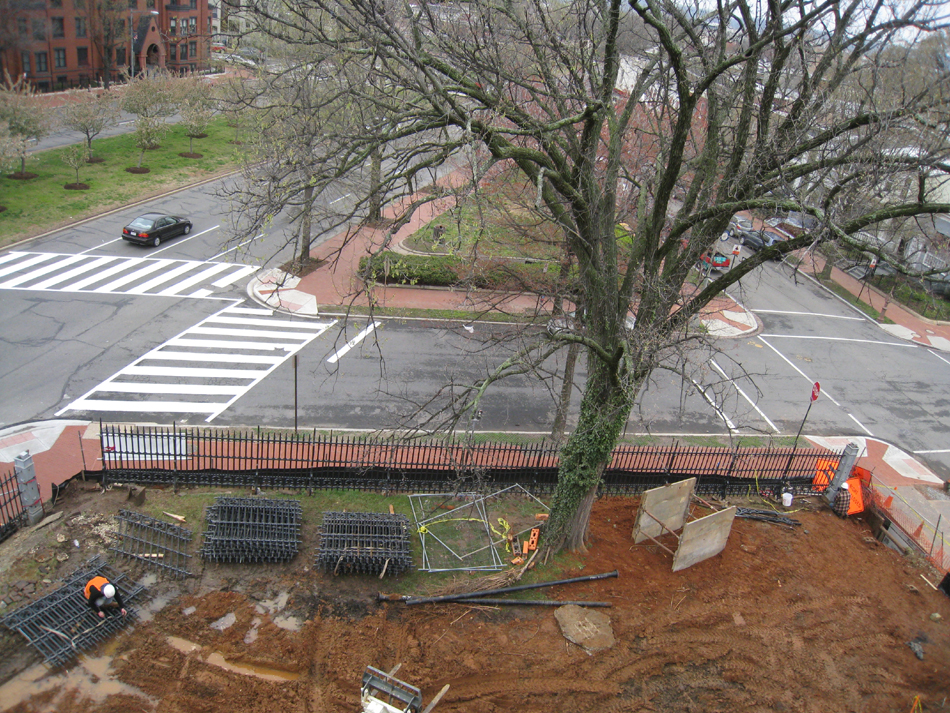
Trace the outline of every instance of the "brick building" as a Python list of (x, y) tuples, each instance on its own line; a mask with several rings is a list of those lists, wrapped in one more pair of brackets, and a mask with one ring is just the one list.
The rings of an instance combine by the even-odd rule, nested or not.
[(163, 5), (154, 0), (0, 0), (0, 72), (5, 71), (14, 77), (23, 75), (41, 91), (96, 84), (108, 73), (110, 82), (120, 81), (123, 71), (129, 71), (131, 60), (135, 72), (160, 67), (179, 74), (205, 69), (209, 66), (211, 27), (209, 0), (179, 0)]

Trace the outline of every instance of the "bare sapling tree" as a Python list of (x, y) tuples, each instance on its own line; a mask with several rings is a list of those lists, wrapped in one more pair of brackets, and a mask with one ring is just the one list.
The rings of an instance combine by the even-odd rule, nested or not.
[[(346, 89), (348, 103), (383, 106), (373, 132), (353, 123), (328, 126), (320, 140), (306, 140), (307, 182), (322, 191), (336, 185), (365, 185), (364, 162), (382, 145), (387, 151), (379, 192), (389, 201), (409, 195), (413, 178), (455, 156), (476, 155), (486, 162), (471, 171), (473, 191), (490, 164), (516, 171), (575, 262), (562, 296), (576, 304), (572, 328), (543, 333), (453, 400), (450, 423), (474, 413), (485, 390), (508, 375), (533, 373), (553, 352), (576, 343), (587, 360), (578, 420), (563, 446), (547, 541), (555, 547), (583, 548), (592, 505), (606, 466), (639, 396), (656, 369), (682, 370), (687, 364), (680, 347), (699, 311), (728, 287), (770, 259), (823, 241), (862, 245), (858, 234), (884, 221), (949, 212), (950, 205), (926, 191), (909, 201), (885, 189), (872, 207), (861, 201), (871, 178), (891, 185), (942, 169), (947, 143), (948, 74), (935, 71), (928, 91), (876, 93), (884, 58), (880, 49), (941, 27), (940, 2), (899, 4), (831, 1), (783, 3), (590, 0), (469, 3), (463, 7), (364, 0), (303, 0), (274, 12), (271, 2), (252, 0), (244, 10), (258, 20), (255, 30), (308, 57), (308, 66), (320, 67), (331, 86), (353, 63), (363, 70)], [(756, 254), (696, 287), (690, 279), (694, 266), (739, 212), (765, 216), (790, 210), (813, 216), (818, 227)], [(348, 217), (366, 221), (372, 216), (372, 191), (353, 192)], [(274, 191), (270, 214), (301, 206), (302, 189)], [(402, 201), (402, 220), (418, 209), (418, 201)]]
[(201, 157), (194, 154), (193, 139), (206, 136), (205, 132), (214, 117), (215, 101), (207, 83), (195, 76), (190, 76), (178, 81), (176, 88), (176, 100), (181, 118), (179, 124), (184, 130), (189, 139), (189, 154), (193, 157)]
[(83, 143), (68, 146), (64, 149), (60, 159), (70, 168), (74, 170), (76, 179), (74, 183), (67, 184), (65, 188), (79, 190), (88, 189), (89, 186), (80, 181), (79, 172), (82, 167), (87, 163), (88, 157), (88, 151), (87, 146)]
[(92, 141), (107, 128), (114, 125), (118, 120), (119, 115), (118, 98), (113, 94), (107, 91), (83, 93), (65, 106), (62, 113), (62, 124), (68, 128), (83, 134), (85, 138), (88, 158), (89, 162), (94, 162)]
[(30, 178), (34, 175), (26, 173), (26, 163), (29, 153), (30, 142), (39, 140), (46, 136), (52, 125), (50, 114), (40, 104), (39, 98), (33, 86), (24, 76), (13, 79), (5, 72), (3, 84), (0, 88), (0, 121), (5, 122), (11, 135), (21, 140), (16, 144), (19, 150), (20, 172), (11, 175), (21, 178)]
[[(0, 120), (0, 171), (6, 171), (15, 166), (21, 155), (25, 150), (25, 141), (21, 138), (11, 133), (8, 124), (4, 121)], [(7, 209), (5, 206), (0, 205), (0, 213)]]
[(176, 80), (164, 74), (144, 74), (132, 79), (123, 91), (121, 103), (122, 109), (136, 116), (134, 141), (139, 151), (139, 157), (135, 169), (141, 172), (145, 152), (159, 147), (162, 139), (168, 128), (165, 119), (176, 112)]

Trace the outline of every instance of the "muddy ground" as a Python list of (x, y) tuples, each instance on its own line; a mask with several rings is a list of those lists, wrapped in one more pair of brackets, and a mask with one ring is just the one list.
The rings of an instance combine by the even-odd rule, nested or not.
[[(312, 569), (313, 523), (306, 523), (304, 548), (291, 564), (276, 566), (205, 566), (200, 576), (182, 582), (155, 582), (139, 623), (65, 669), (49, 671), (15, 634), (0, 637), (0, 708), (17, 713), (266, 712), (354, 713), (359, 710), (359, 683), (367, 664), (387, 670), (401, 663), (399, 677), (422, 688), (426, 704), (447, 682), (451, 687), (436, 709), (437, 713), (516, 711), (520, 713), (655, 711), (909, 711), (918, 695), (925, 711), (950, 710), (950, 598), (928, 586), (938, 574), (878, 543), (863, 519), (843, 521), (815, 502), (795, 501), (798, 529), (737, 518), (724, 553), (684, 571), (671, 573), (671, 556), (654, 546), (632, 545), (636, 499), (607, 497), (594, 505), (590, 552), (558, 566), (540, 566), (543, 580), (618, 570), (620, 577), (547, 589), (549, 598), (607, 601), (614, 646), (591, 654), (564, 638), (552, 608), (496, 608), (457, 604), (411, 606), (376, 602), (376, 593), (394, 585), (368, 576), (332, 576)], [(98, 522), (128, 503), (77, 491), (57, 507), (67, 510), (63, 520), (36, 533), (21, 533), (0, 546), (0, 595), (13, 606), (39, 595), (96, 547)], [(42, 559), (33, 592), (22, 586), (17, 562)], [(58, 563), (80, 530), (85, 549)]]

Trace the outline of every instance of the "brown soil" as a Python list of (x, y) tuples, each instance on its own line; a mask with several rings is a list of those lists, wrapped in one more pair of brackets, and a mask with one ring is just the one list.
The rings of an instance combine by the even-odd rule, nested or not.
[(64, 189), (69, 190), (87, 190), (91, 187), (87, 184), (83, 183), (70, 183), (64, 185)]
[(37, 174), (29, 172), (16, 172), (8, 175), (7, 174), (7, 178), (15, 180), (30, 180), (39, 176)]
[[(552, 600), (605, 600), (616, 644), (592, 655), (564, 639), (552, 608), (478, 607), (471, 604), (408, 605), (374, 600), (387, 583), (370, 576), (331, 576), (312, 570), (312, 548), (305, 548), (291, 564), (278, 566), (205, 566), (200, 576), (181, 583), (158, 583), (150, 592), (169, 602), (149, 620), (118, 636), (109, 650), (116, 679), (132, 688), (103, 700), (91, 698), (64, 677), (61, 684), (11, 708), (14, 712), (223, 711), (241, 713), (280, 711), (351, 713), (359, 710), (359, 684), (367, 664), (386, 670), (402, 663), (398, 677), (421, 688), (426, 704), (447, 682), (451, 686), (436, 713), (683, 711), (909, 711), (918, 694), (926, 711), (946, 710), (950, 664), (950, 599), (927, 585), (920, 574), (933, 581), (936, 574), (878, 543), (863, 520), (841, 520), (816, 503), (796, 502), (801, 527), (793, 529), (737, 518), (725, 552), (684, 571), (671, 573), (671, 557), (656, 546), (634, 546), (631, 539), (637, 500), (607, 497), (594, 504), (590, 552), (559, 566), (538, 566), (541, 581), (618, 570), (620, 577), (541, 590)], [(62, 526), (68, 538), (77, 532), (68, 523), (128, 505), (123, 499), (88, 491), (69, 495)], [(0, 639), (0, 661), (12, 659), (25, 644)], [(20, 534), (0, 547), (0, 571), (6, 572), (5, 551), (26, 546)], [(231, 613), (235, 623), (220, 631), (210, 625)], [(290, 614), (303, 625), (293, 632), (280, 619)], [(305, 523), (305, 543), (312, 543), (316, 523)], [(924, 658), (919, 661), (907, 642), (920, 641)], [(283, 593), (287, 601), (278, 614), (271, 602)]]
[(200, 133), (196, 134), (188, 134), (187, 136), (191, 138), (200, 139), (205, 138), (209, 135), (206, 133)]
[(134, 174), (145, 174), (150, 172), (150, 169), (147, 167), (128, 167), (124, 171)]
[(325, 264), (326, 260), (314, 259), (310, 258), (306, 263), (301, 263), (299, 260), (295, 259), (281, 265), (280, 269), (289, 274), (299, 277), (303, 277), (310, 274)]
[(187, 152), (177, 154), (180, 156), (185, 158), (194, 159), (199, 159), (203, 157), (204, 154)]
[(90, 157), (86, 159), (86, 163), (95, 164), (104, 163), (105, 159), (104, 158), (94, 157)]

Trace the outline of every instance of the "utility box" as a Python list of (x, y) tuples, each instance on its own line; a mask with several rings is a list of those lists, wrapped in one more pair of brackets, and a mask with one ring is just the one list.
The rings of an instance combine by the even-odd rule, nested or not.
[(28, 450), (14, 457), (14, 469), (16, 474), (21, 501), (23, 509), (27, 516), (29, 525), (35, 525), (43, 518), (44, 512), (32, 457)]

